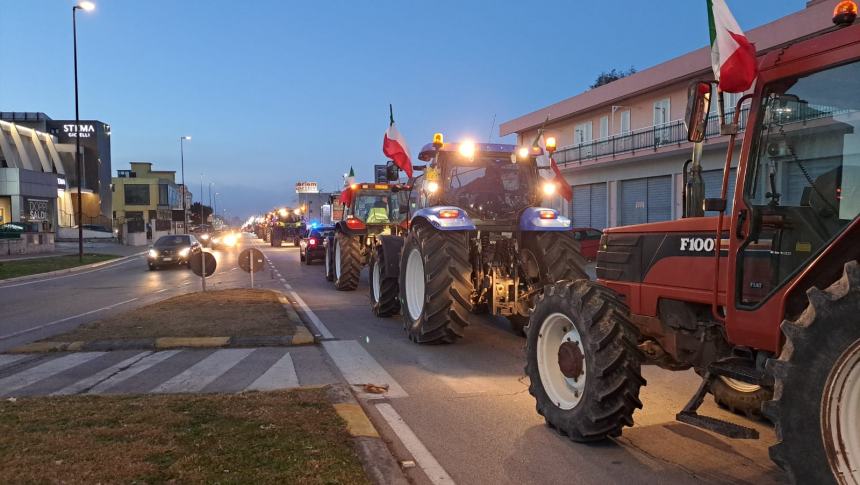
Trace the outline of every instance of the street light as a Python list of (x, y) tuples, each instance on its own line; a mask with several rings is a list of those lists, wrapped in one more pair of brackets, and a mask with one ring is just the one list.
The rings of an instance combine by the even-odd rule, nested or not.
[(76, 123), (74, 132), (76, 140), (75, 162), (76, 166), (77, 189), (77, 217), (79, 241), (79, 262), (83, 262), (83, 227), (82, 220), (83, 216), (82, 207), (82, 174), (80, 156), (80, 135), (79, 131), (80, 123), (79, 109), (77, 55), (76, 16), (77, 10), (91, 11), (95, 8), (95, 4), (90, 1), (82, 1), (72, 7), (73, 29), (73, 53), (74, 75), (75, 118)]
[(182, 191), (182, 205), (184, 220), (184, 233), (187, 234), (188, 232), (188, 222), (186, 202), (188, 189), (184, 179), (184, 140), (191, 140), (191, 136), (181, 136), (180, 139), (181, 161), (181, 174), (183, 190)]

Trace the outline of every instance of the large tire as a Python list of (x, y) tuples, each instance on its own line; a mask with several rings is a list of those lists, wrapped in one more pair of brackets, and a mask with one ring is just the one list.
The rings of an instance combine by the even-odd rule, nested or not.
[(623, 427), (633, 425), (633, 412), (642, 405), (638, 397), (640, 388), (646, 383), (640, 371), (642, 357), (636, 346), (637, 334), (628, 317), (629, 311), (613, 291), (588, 280), (580, 279), (575, 281), (562, 281), (546, 288), (539, 298), (530, 321), (526, 351), (527, 364), (525, 370), (530, 379), (529, 391), (536, 400), (536, 409), (545, 419), (548, 425), (574, 441), (586, 442), (599, 440), (620, 435)]
[(327, 281), (334, 282), (334, 266), (333, 262), (334, 240), (333, 238), (329, 238), (325, 253), (325, 276)]
[(334, 252), (334, 281), (336, 289), (342, 291), (352, 291), (356, 289), (358, 285), (362, 266), (360, 241), (358, 237), (350, 236), (342, 232), (337, 232), (334, 241), (335, 245)]
[(796, 321), (784, 321), (781, 326), (787, 340), (778, 359), (768, 361), (767, 368), (775, 378), (774, 399), (765, 404), (764, 413), (775, 425), (778, 443), (770, 448), (770, 457), (787, 472), (791, 481), (800, 484), (860, 484), (860, 426), (856, 420), (860, 405), (860, 318), (860, 267), (855, 260), (845, 265), (842, 277), (824, 291), (813, 287), (806, 292), (810, 303)]
[[(522, 265), (527, 274), (523, 276), (529, 280), (527, 284), (531, 287), (537, 287), (541, 288), (559, 281), (574, 281), (578, 279), (589, 279), (584, 269), (585, 259), (581, 256), (579, 242), (575, 240), (572, 232), (541, 232), (523, 233), (521, 255), (523, 260)], [(515, 334), (525, 336), (525, 328), (528, 324), (529, 317), (538, 295), (533, 296), (520, 304), (520, 314), (508, 317), (512, 330)]]
[(378, 317), (388, 317), (396, 315), (400, 311), (399, 290), (399, 284), (398, 277), (384, 277), (384, 269), (387, 264), (383, 247), (380, 243), (372, 252), (370, 261), (368, 266), (369, 270), (369, 294), (373, 313)]
[(473, 285), (471, 279), (471, 266), (469, 262), (469, 234), (461, 231), (439, 231), (424, 223), (417, 223), (406, 237), (400, 263), (400, 277), (399, 281), (402, 319), (410, 340), (417, 343), (451, 343), (462, 337), (468, 323), (472, 302)]
[(772, 399), (773, 393), (771, 389), (758, 385), (754, 385), (724, 377), (720, 377), (712, 380), (709, 390), (713, 397), (716, 404), (737, 414), (753, 419), (762, 418), (761, 408), (763, 404)]

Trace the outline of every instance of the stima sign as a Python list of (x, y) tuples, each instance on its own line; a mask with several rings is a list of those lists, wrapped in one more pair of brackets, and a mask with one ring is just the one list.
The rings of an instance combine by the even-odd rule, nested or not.
[(62, 124), (63, 132), (67, 136), (71, 138), (77, 137), (84, 138), (88, 138), (94, 135), (96, 131), (94, 124), (81, 124), (76, 126), (73, 122), (72, 124)]
[(295, 187), (296, 193), (300, 194), (307, 193), (319, 193), (318, 186), (317, 182), (296, 182)]

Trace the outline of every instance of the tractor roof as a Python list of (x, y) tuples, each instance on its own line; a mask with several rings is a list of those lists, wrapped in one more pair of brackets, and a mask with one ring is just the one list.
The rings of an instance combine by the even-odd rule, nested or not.
[[(491, 154), (497, 156), (508, 157), (517, 150), (518, 146), (510, 144), (476, 143), (474, 145), (476, 155), (482, 153)], [(432, 143), (428, 143), (422, 147), (418, 158), (423, 161), (429, 161), (433, 160), (435, 153), (435, 149)], [(455, 142), (451, 143), (444, 143), (440, 149), (440, 152), (447, 153), (456, 153), (459, 151), (460, 143)], [(532, 149), (532, 156), (540, 155), (544, 152), (539, 149)]]

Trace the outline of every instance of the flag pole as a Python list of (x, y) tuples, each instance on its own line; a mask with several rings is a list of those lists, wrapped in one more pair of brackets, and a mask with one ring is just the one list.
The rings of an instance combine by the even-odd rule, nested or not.
[(392, 104), (389, 104), (390, 116), (390, 126), (395, 124), (394, 123), (393, 112), (393, 108)]

